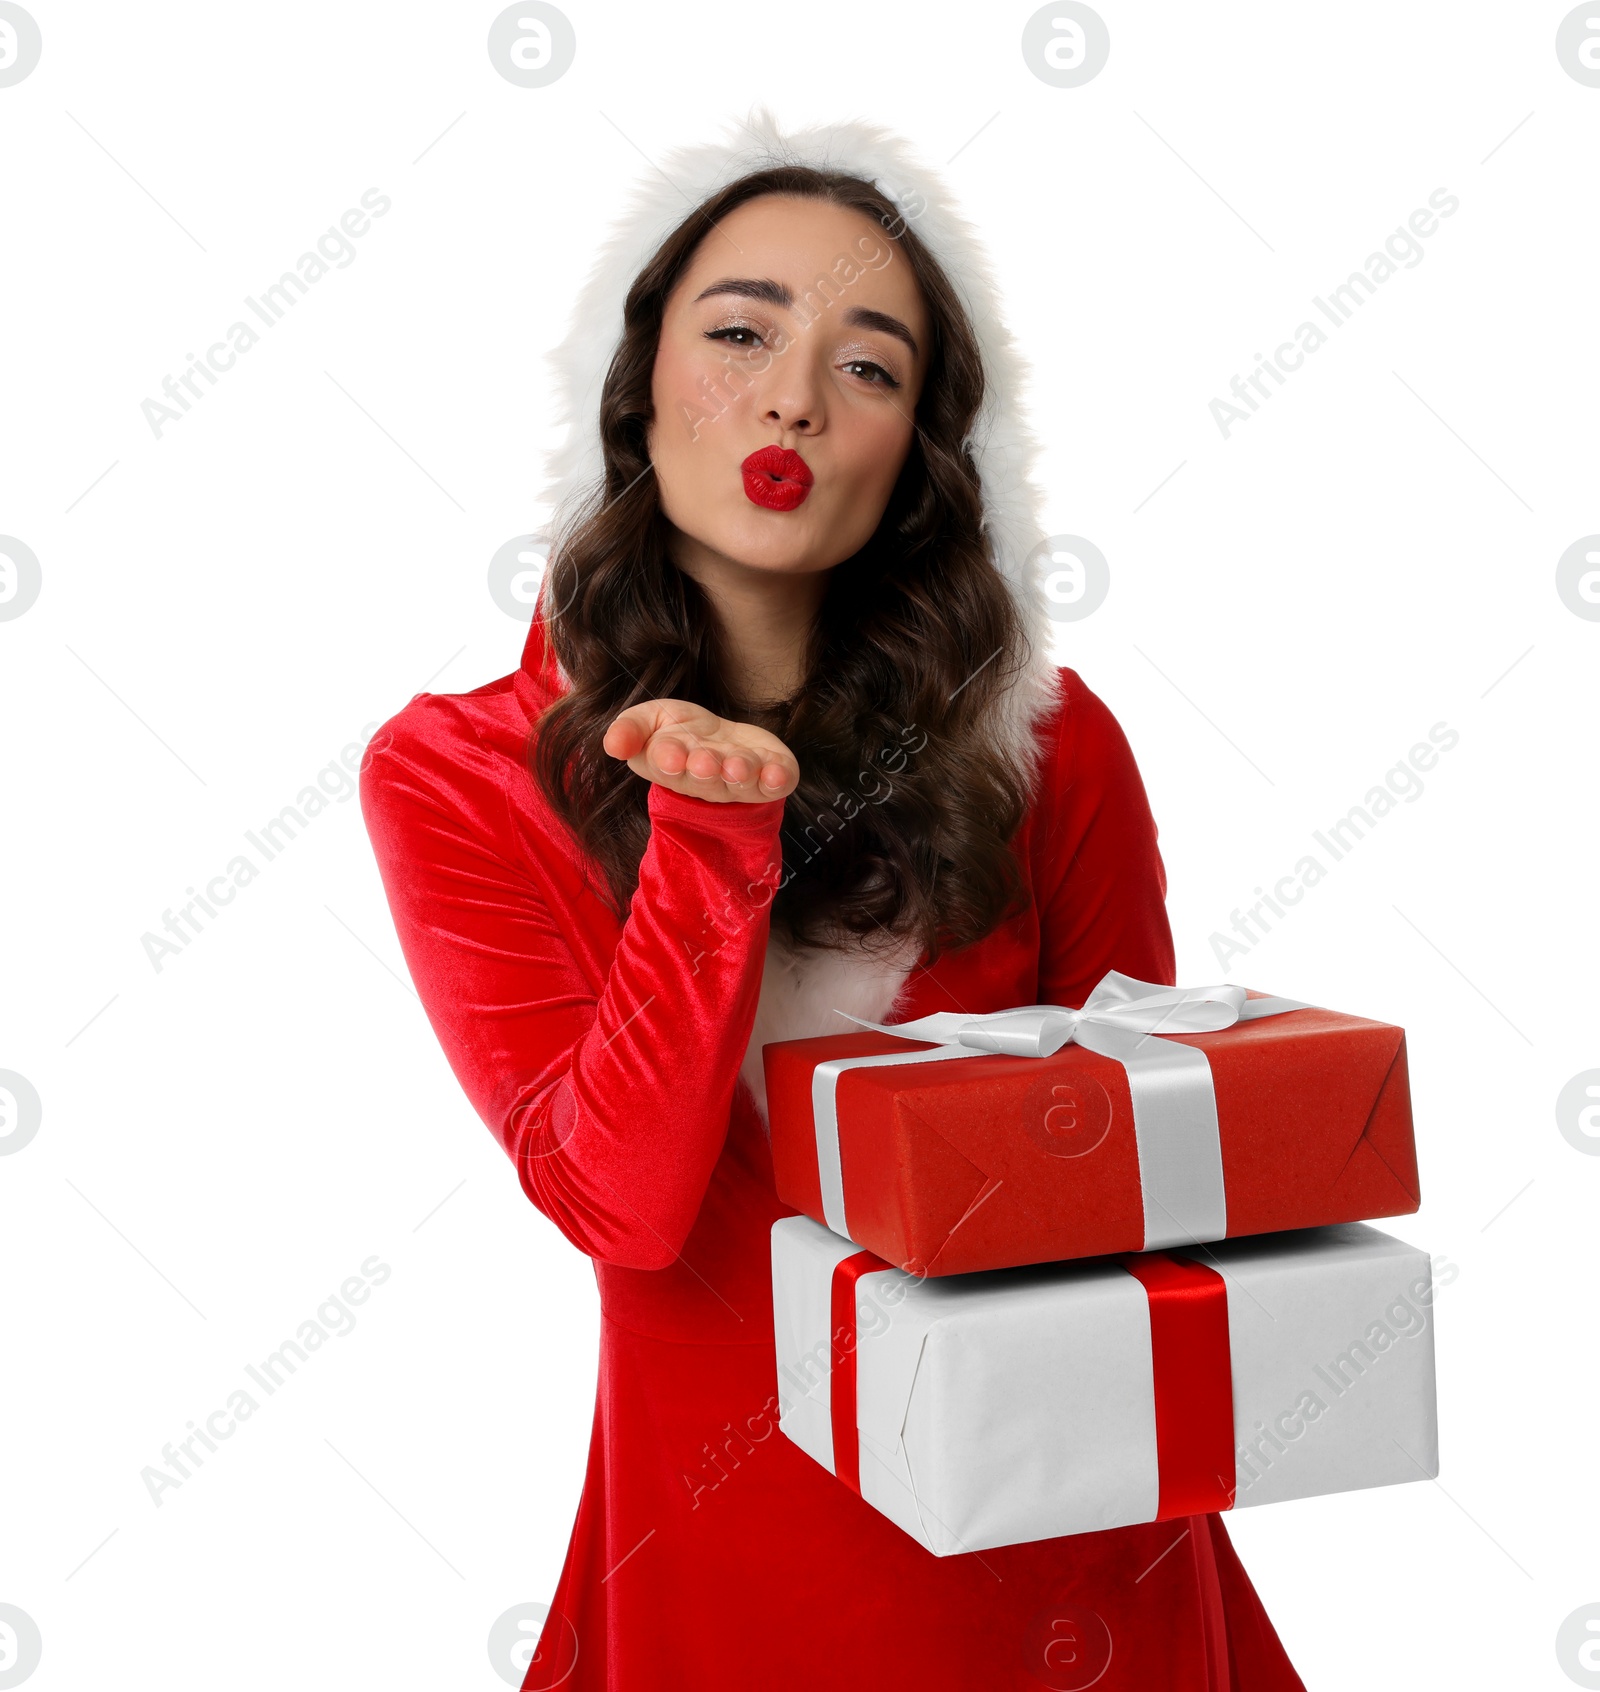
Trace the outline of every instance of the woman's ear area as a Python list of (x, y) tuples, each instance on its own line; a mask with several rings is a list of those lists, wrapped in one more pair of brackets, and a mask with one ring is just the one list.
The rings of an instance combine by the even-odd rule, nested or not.
[(656, 449), (659, 437), (660, 410), (657, 394), (657, 376), (667, 320), (665, 306), (649, 356), (649, 381), (645, 388), (642, 438), (645, 455), (655, 466), (658, 462)]
[(656, 449), (660, 436), (661, 411), (659, 392), (662, 353), (686, 304), (685, 290), (690, 279), (696, 255), (692, 253), (662, 299), (660, 314), (649, 359), (649, 381), (646, 391), (646, 406), (643, 436), (645, 454), (653, 464), (659, 465)]

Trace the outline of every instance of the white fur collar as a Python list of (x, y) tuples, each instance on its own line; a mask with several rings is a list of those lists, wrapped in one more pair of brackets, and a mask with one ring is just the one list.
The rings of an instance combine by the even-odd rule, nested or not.
[(892, 1008), (920, 954), (920, 945), (907, 942), (897, 951), (877, 953), (809, 950), (797, 955), (775, 937), (769, 937), (758, 1009), (740, 1075), (753, 1094), (765, 1127), (767, 1106), (762, 1050), (766, 1043), (854, 1031), (856, 1027), (835, 1012), (841, 1010), (875, 1021), (890, 1021)]

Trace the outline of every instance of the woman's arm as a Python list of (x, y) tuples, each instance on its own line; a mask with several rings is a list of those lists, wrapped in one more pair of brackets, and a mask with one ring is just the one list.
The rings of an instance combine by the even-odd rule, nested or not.
[(1045, 811), (1049, 827), (1034, 844), (1041, 930), (1039, 1002), (1079, 1007), (1108, 969), (1167, 986), (1175, 983), (1174, 947), (1165, 906), (1166, 878), (1147, 795), (1129, 744), (1114, 716), (1073, 670), (1062, 669), (1064, 704), (1059, 721), (1060, 739), (1042, 777), (1059, 785)]
[(361, 773), (361, 803), (406, 961), (427, 1014), (463, 1090), (512, 1158), (527, 1196), (576, 1246), (597, 1259), (632, 1268), (662, 1268), (674, 1262), (696, 1218), (726, 1134), (734, 1088), (754, 1020), (769, 926), (769, 904), (782, 872), (778, 836), (785, 802), (715, 803), (652, 783), (647, 802), (652, 828), (627, 920), (599, 991), (574, 954), (569, 932), (583, 946), (583, 918), (552, 909), (517, 850), (502, 766), (445, 701), (425, 697), (384, 726)]

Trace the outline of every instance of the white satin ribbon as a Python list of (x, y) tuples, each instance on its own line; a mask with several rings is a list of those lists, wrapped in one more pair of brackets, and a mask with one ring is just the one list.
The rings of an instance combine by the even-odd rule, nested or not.
[(1240, 1022), (1312, 1006), (1282, 997), (1247, 998), (1245, 989), (1229, 984), (1182, 988), (1166, 987), (1110, 971), (1098, 982), (1081, 1009), (1039, 1004), (977, 1015), (943, 1012), (893, 1025), (871, 1022), (843, 1011), (836, 1013), (875, 1031), (935, 1044), (935, 1048), (824, 1061), (813, 1072), (812, 1100), (824, 1218), (831, 1229), (850, 1238), (844, 1198), (837, 1111), (837, 1078), (847, 1070), (903, 1063), (921, 1063), (996, 1054), (1047, 1058), (1072, 1041), (1122, 1064), (1128, 1078), (1139, 1161), (1146, 1250), (1221, 1239), (1227, 1231), (1225, 1191), (1214, 1088), (1208, 1059), (1199, 1048), (1151, 1037), (1217, 1031)]

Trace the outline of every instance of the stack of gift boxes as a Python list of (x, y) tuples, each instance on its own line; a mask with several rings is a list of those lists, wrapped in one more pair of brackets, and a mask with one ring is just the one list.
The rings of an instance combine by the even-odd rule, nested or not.
[(1080, 1010), (1041, 1005), (982, 1016), (940, 1015), (833, 1036), (768, 1044), (763, 1051), (777, 1193), (798, 1211), (771, 1230), (781, 1432), (937, 1556), (1432, 1476), (1438, 1471), (1430, 1257), (1365, 1223), (1419, 1208), (1403, 1029), (1235, 987), (1168, 988), (1109, 973)]

